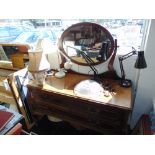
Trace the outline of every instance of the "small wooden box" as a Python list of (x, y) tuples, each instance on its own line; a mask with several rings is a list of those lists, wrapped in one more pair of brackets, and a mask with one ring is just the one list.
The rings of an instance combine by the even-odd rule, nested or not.
[(20, 68), (21, 69), (25, 67), (24, 62), (24, 54), (20, 53), (16, 53), (16, 54), (11, 55), (11, 60), (14, 68)]

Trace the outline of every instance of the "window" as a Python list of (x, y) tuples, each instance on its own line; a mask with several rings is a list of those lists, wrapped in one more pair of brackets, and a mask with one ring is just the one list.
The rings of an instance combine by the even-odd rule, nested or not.
[(22, 31), (23, 30), (19, 27), (13, 26), (5, 26), (7, 25), (3, 26), (0, 25), (0, 41), (3, 41), (1, 42), (6, 41), (11, 41), (15, 39), (17, 35), (19, 35)]
[(118, 43), (119, 49), (118, 47), (118, 52), (124, 53), (128, 53), (131, 49), (132, 45), (137, 50), (140, 48), (144, 32), (144, 29), (146, 20), (140, 19), (69, 19), (50, 19), (46, 20), (42, 19), (23, 19), (7, 20), (2, 19), (4, 20), (0, 20), (0, 42), (11, 42), (26, 43), (33, 47), (35, 47), (38, 39), (41, 38), (49, 38), (53, 42), (54, 46), (62, 33), (65, 29), (73, 24), (80, 22), (92, 22), (97, 23), (101, 25), (107, 29), (112, 35), (115, 40), (116, 38)]

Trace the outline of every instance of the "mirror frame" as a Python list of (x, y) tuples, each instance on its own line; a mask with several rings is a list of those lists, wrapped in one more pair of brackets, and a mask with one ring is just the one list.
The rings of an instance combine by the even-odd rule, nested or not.
[(74, 24), (67, 28), (62, 34), (59, 40), (58, 46), (59, 50), (61, 50), (68, 59), (72, 59), (70, 60), (76, 64), (83, 66), (90, 66), (86, 63), (82, 63), (75, 60), (68, 56), (65, 51), (63, 47), (63, 41), (65, 37), (66, 37), (69, 32), (71, 28), (73, 28), (77, 26), (92, 26), (100, 28), (107, 36), (111, 43), (111, 48), (109, 52), (110, 52), (110, 54), (109, 58), (105, 61), (102, 60), (102, 61), (95, 62), (94, 65), (97, 65), (107, 61), (113, 54), (115, 49), (115, 43), (113, 38), (111, 34), (107, 29), (100, 25), (95, 23), (87, 22), (79, 22), (81, 23)]

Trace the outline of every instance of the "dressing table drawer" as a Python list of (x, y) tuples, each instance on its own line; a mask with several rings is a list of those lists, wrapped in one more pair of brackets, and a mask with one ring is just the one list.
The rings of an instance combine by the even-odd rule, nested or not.
[(93, 114), (95, 114), (99, 116), (106, 116), (110, 118), (111, 117), (116, 119), (117, 118), (119, 119), (121, 116), (120, 109), (117, 109), (109, 106), (103, 105), (98, 104), (98, 105), (93, 103), (93, 102), (85, 100), (74, 98), (69, 96), (65, 96), (60, 94), (51, 93), (49, 94), (43, 91), (31, 90), (30, 95), (33, 100), (33, 104), (39, 104), (51, 106), (54, 105), (58, 107), (69, 109), (71, 109), (75, 111), (75, 112), (90, 113), (90, 115)]

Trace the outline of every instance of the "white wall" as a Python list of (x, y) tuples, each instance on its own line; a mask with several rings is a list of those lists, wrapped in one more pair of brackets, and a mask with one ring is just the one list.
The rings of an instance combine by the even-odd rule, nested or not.
[[(137, 92), (135, 100), (134, 109), (132, 115), (131, 124), (131, 128), (133, 128), (136, 123), (141, 115), (144, 113), (149, 113), (152, 107), (152, 102), (154, 98), (155, 100), (155, 19), (154, 19), (150, 21), (152, 22), (151, 23), (148, 38), (146, 44), (146, 46), (144, 50), (145, 52), (145, 56), (148, 68), (147, 66), (147, 68), (140, 71), (140, 75), (139, 79)], [(133, 63), (134, 65), (134, 62)]]
[[(140, 74), (139, 78), (138, 87), (135, 100), (134, 107), (132, 114), (132, 116), (129, 120), (129, 122), (131, 126), (131, 128), (133, 128), (142, 114), (149, 114), (150, 110), (152, 110), (152, 107), (153, 99), (155, 103), (155, 19), (151, 20), (150, 28), (148, 33), (148, 37), (147, 37), (145, 49), (144, 48), (145, 53), (145, 57), (147, 65), (147, 68), (142, 70), (140, 70)], [(134, 68), (135, 60), (136, 62), (136, 58), (137, 57), (133, 56), (128, 59), (124, 61), (123, 62), (124, 69), (126, 74), (126, 78), (131, 79), (133, 82), (133, 86), (134, 86), (137, 74), (137, 69)], [(115, 58), (114, 67), (118, 75), (120, 76), (120, 69), (118, 60), (118, 56)]]

